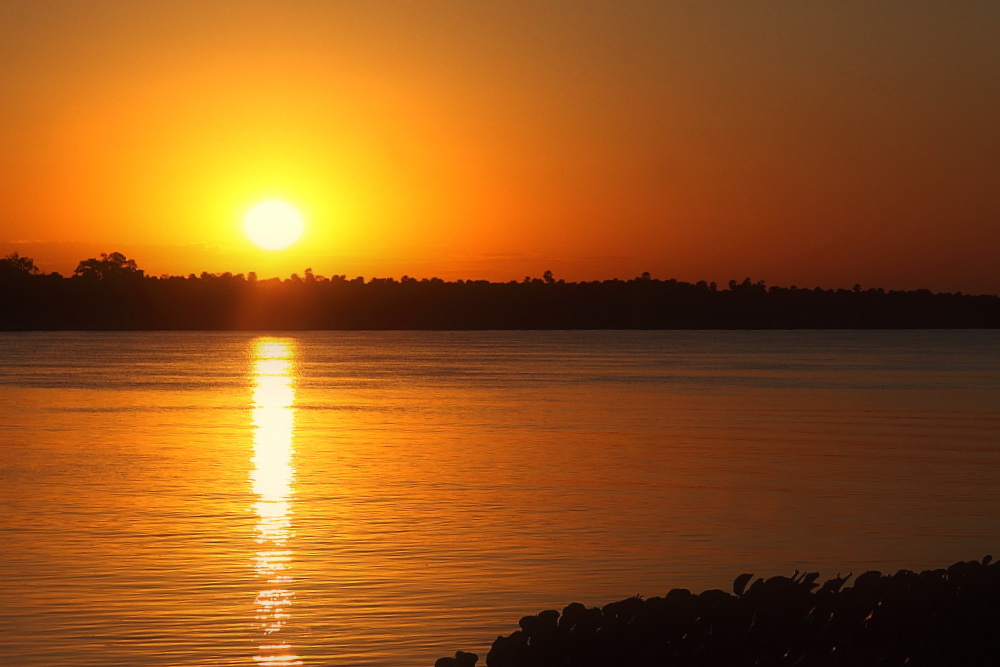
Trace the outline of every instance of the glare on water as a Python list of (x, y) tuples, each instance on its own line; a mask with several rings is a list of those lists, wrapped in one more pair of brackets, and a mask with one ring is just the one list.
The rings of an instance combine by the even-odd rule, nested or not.
[(294, 360), (294, 340), (260, 338), (254, 344), (253, 371), (253, 465), (250, 476), (252, 489), (257, 498), (255, 505), (257, 516), (257, 550), (253, 565), (263, 587), (256, 596), (257, 619), (260, 623), (262, 634), (256, 661), (264, 665), (302, 665), (291, 644), (283, 641), (281, 631), (291, 615), (294, 598), (292, 569), (294, 556), (288, 544), (293, 530), (292, 516), (294, 470), (293, 436), (295, 415)]

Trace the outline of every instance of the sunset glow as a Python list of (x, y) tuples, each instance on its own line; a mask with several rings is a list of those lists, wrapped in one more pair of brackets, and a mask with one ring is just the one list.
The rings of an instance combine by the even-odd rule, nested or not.
[(0, 658), (3, 666), (477, 667), (675, 665), (1000, 665), (1000, 496), (1000, 2), (812, 2), (721, 0), (437, 0), (410, 2), (323, 0), (0, 0), (0, 506), (4, 510), (0, 586)]
[[(0, 254), (19, 250), (48, 271), (71, 272), (80, 259), (119, 249), (152, 275), (229, 271), (283, 277), (311, 266), (320, 275), (519, 279), (549, 269), (565, 280), (628, 279), (648, 270), (658, 278), (725, 282), (747, 276), (780, 285), (984, 291), (1000, 292), (994, 257), (1000, 244), (1000, 204), (994, 184), (1000, 135), (997, 131), (1000, 10), (989, 2), (866, 6), (651, 2), (366, 4), (301, 2), (199, 3), (180, 8), (158, 3), (6, 3), (0, 13), (0, 70), (4, 160), (0, 168)], [(287, 245), (282, 253), (263, 253), (232, 232), (244, 210), (270, 197), (292, 203), (305, 217), (309, 242)]]

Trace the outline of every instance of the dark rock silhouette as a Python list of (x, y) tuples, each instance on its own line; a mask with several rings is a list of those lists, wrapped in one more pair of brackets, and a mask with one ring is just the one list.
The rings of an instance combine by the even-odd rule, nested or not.
[(501, 283), (431, 279), (372, 279), (318, 276), (310, 269), (286, 279), (258, 280), (255, 275), (202, 273), (198, 275), (147, 277), (134, 260), (116, 252), (81, 261), (71, 277), (39, 273), (32, 260), (14, 253), (0, 259), (0, 330), (241, 330), (380, 329), (718, 329), (873, 328), (1000, 328), (1000, 297), (994, 295), (936, 294), (927, 290), (905, 291), (766, 287), (762, 281), (731, 281), (729, 290), (719, 290), (714, 283), (654, 279), (647, 273), (633, 279), (568, 283), (545, 271), (544, 277)]
[(435, 663), (435, 667), (474, 667), (479, 659), (477, 654), (461, 651), (457, 651), (454, 657), (445, 657), (438, 659)]
[[(789, 666), (982, 667), (1000, 665), (1000, 567), (987, 556), (981, 561), (958, 562), (948, 568), (917, 573), (904, 569), (890, 576), (874, 570), (857, 576), (852, 587), (844, 587), (851, 575), (839, 576), (818, 586), (818, 573), (799, 573), (762, 579), (745, 573), (735, 579), (732, 594), (712, 589), (696, 595), (685, 589), (673, 589), (663, 597), (631, 598), (591, 610), (578, 603), (569, 604), (561, 614), (550, 609), (519, 620), (520, 630), (497, 638), (486, 658), (487, 667), (644, 667), (653, 665), (695, 667)], [(438, 663), (439, 667), (458, 663)]]

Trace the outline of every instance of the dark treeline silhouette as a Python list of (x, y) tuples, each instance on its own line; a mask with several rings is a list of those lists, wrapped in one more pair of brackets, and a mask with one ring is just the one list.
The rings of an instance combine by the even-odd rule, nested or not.
[[(872, 570), (857, 577), (851, 586), (845, 586), (851, 575), (817, 584), (818, 572), (753, 580), (749, 573), (735, 579), (732, 594), (714, 589), (696, 595), (685, 589), (673, 589), (663, 597), (631, 598), (593, 609), (574, 602), (561, 611), (548, 610), (520, 619), (520, 630), (496, 639), (485, 660), (488, 667), (648, 667), (657, 666), (717, 667), (785, 666), (808, 667), (984, 667), (1000, 665), (1000, 566), (988, 556), (981, 561), (958, 562), (948, 568), (917, 573), (904, 569), (891, 576)], [(454, 658), (439, 658), (435, 667), (473, 667), (479, 659), (474, 653), (458, 652)]]
[(290, 330), (313, 329), (673, 329), (873, 328), (1000, 328), (1000, 300), (997, 296), (874, 289), (805, 289), (767, 286), (748, 278), (721, 289), (714, 283), (654, 279), (647, 273), (630, 280), (564, 282), (546, 271), (542, 277), (502, 283), (472, 280), (354, 278), (317, 276), (310, 269), (286, 279), (258, 280), (254, 274), (210, 274), (151, 277), (119, 252), (81, 261), (71, 276), (40, 273), (32, 259), (14, 253), (0, 259), (0, 329), (7, 330)]

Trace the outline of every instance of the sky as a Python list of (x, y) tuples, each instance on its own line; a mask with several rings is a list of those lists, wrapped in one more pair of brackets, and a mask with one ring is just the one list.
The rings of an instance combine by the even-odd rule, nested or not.
[[(990, 1), (779, 2), (705, 1), (440, 2), (214, 1), (0, 0), (0, 251), (30, 255), (43, 270), (70, 274), (78, 261), (102, 252), (122, 251), (152, 275), (231, 271), (283, 276), (309, 268), (320, 275), (516, 279), (550, 270), (568, 280), (631, 278), (647, 270), (659, 278), (725, 281), (750, 277), (770, 284), (1000, 293), (1000, 4)], [(303, 238), (285, 251), (261, 251), (242, 233), (241, 218), (253, 204), (274, 198), (294, 205), (307, 221)]]

